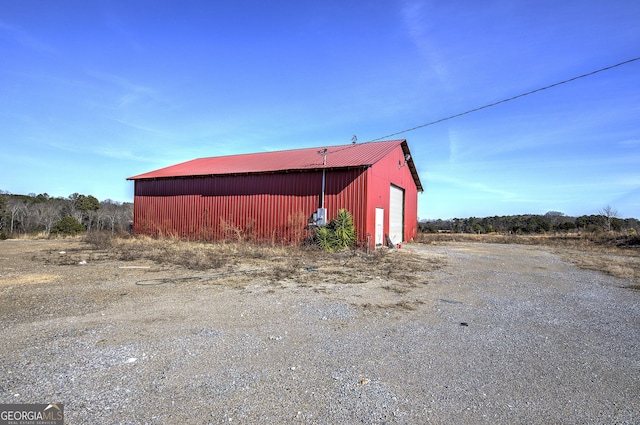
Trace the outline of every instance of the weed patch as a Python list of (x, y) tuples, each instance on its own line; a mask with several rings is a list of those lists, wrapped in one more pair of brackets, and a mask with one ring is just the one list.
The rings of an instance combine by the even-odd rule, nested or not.
[(134, 237), (111, 235), (107, 234), (84, 239), (94, 251), (112, 259), (127, 261), (149, 260), (161, 265), (179, 267), (189, 270), (205, 271), (224, 268), (228, 269), (257, 268), (261, 270), (260, 278), (272, 283), (295, 279), (306, 285), (315, 285), (324, 283), (351, 284), (359, 284), (381, 278), (394, 284), (407, 284), (414, 285), (425, 280), (425, 273), (442, 267), (442, 260), (425, 259), (408, 251), (401, 251), (380, 250), (368, 253), (363, 251), (346, 249), (331, 252), (317, 249), (292, 246), (260, 244), (248, 242), (223, 242), (213, 243), (172, 239), (156, 239), (144, 236)]

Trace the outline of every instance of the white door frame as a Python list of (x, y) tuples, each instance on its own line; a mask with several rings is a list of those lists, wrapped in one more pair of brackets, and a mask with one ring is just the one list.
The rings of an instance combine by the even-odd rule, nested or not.
[(384, 208), (376, 207), (375, 218), (375, 245), (376, 247), (384, 245)]

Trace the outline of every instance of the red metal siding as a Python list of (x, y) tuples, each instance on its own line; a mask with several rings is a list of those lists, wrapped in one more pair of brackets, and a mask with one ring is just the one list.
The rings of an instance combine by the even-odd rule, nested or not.
[(375, 207), (382, 207), (385, 211), (384, 233), (389, 233), (389, 203), (390, 185), (392, 184), (405, 190), (404, 196), (405, 200), (404, 209), (404, 241), (411, 240), (417, 236), (417, 199), (418, 190), (410, 169), (404, 158), (405, 153), (400, 145), (395, 150), (371, 167), (368, 172), (369, 178), (368, 202), (366, 212), (369, 219), (366, 225), (366, 232), (375, 234)]
[[(283, 242), (298, 242), (305, 236), (304, 227), (319, 206), (322, 183), (322, 172), (301, 172), (148, 180), (135, 180), (134, 215), (134, 232), (158, 236), (172, 236), (195, 239), (230, 239), (238, 237), (251, 240), (263, 240)], [(326, 170), (325, 205), (329, 219), (334, 218), (340, 208), (345, 208), (353, 214), (355, 225), (361, 240), (365, 240), (366, 214), (366, 173), (362, 168)]]

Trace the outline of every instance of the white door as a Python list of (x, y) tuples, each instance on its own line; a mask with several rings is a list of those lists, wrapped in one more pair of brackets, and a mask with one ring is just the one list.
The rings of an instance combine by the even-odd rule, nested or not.
[(404, 206), (404, 190), (391, 184), (390, 191), (389, 222), (389, 236), (393, 244), (397, 244), (403, 242)]
[(382, 246), (384, 242), (384, 208), (376, 208), (375, 219), (375, 247)]

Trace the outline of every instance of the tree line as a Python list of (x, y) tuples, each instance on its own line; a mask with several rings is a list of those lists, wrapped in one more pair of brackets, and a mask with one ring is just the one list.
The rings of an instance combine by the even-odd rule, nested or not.
[(474, 217), (466, 218), (457, 218), (445, 220), (440, 219), (434, 220), (420, 220), (419, 225), (419, 231), (427, 233), (447, 232), (456, 233), (474, 233), (478, 234), (491, 233), (520, 234), (540, 234), (550, 232), (566, 233), (579, 231), (592, 232), (624, 231), (636, 234), (640, 231), (640, 220), (633, 218), (622, 219), (614, 208), (607, 206), (597, 214), (572, 217), (556, 211), (550, 211), (543, 215), (530, 214), (526, 215), (498, 216), (479, 218)]
[(66, 198), (60, 197), (51, 197), (47, 193), (22, 195), (0, 191), (0, 238), (6, 238), (24, 235), (38, 235), (73, 234), (86, 231), (109, 231), (114, 233), (130, 230), (133, 214), (133, 203), (122, 203), (108, 199), (101, 201), (91, 195), (86, 195), (75, 193)]
[[(74, 193), (65, 198), (61, 197), (51, 197), (47, 193), (22, 195), (14, 194), (0, 190), (0, 238), (17, 237), (23, 235), (44, 235), (73, 234), (88, 231), (130, 232), (133, 219), (133, 203), (123, 203), (107, 199), (101, 202), (93, 196)], [(447, 232), (456, 233), (473, 233), (538, 234), (552, 232), (568, 233), (573, 232), (606, 232), (610, 231), (627, 232), (636, 235), (640, 232), (640, 221), (635, 218), (620, 218), (618, 211), (607, 205), (596, 214), (573, 217), (557, 211), (550, 211), (543, 215), (528, 214), (524, 215), (498, 216), (478, 218), (477, 217), (429, 220), (421, 220), (418, 224), (419, 231), (427, 233)]]

